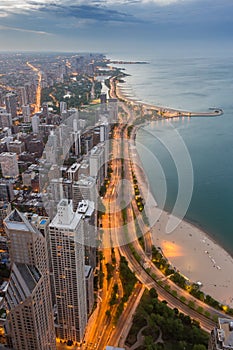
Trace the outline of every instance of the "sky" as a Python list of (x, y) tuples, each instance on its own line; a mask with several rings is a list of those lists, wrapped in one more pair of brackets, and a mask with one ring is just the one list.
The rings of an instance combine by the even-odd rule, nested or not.
[(217, 52), (227, 49), (233, 49), (233, 0), (91, 0), (87, 1), (79, 0), (0, 0), (0, 51), (70, 51), (74, 52), (86, 51), (110, 53), (127, 52), (139, 52), (149, 48), (162, 52), (170, 53), (179, 50), (184, 50), (196, 47), (200, 50), (208, 47)]

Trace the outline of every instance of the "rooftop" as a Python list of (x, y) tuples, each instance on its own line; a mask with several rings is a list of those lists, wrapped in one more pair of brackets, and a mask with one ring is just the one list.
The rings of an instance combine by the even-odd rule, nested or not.
[(68, 170), (68, 172), (74, 173), (75, 172), (79, 169), (81, 165), (79, 164), (81, 163), (74, 163)]
[(11, 230), (22, 231), (31, 232), (39, 234), (41, 233), (33, 226), (31, 224), (26, 216), (18, 211), (17, 209), (14, 209), (8, 216), (4, 221), (5, 224), (8, 229)]
[(41, 275), (37, 268), (34, 266), (29, 265), (20, 263), (17, 263), (15, 264), (22, 277), (26, 284), (30, 292), (32, 292), (41, 277)]
[(87, 187), (93, 185), (91, 184), (95, 184), (95, 181), (93, 177), (86, 176), (82, 176), (79, 180), (74, 183), (74, 185), (76, 184), (80, 186), (85, 186)]
[(71, 231), (74, 231), (77, 227), (82, 217), (82, 214), (77, 213), (79, 212), (74, 213), (72, 209), (72, 202), (68, 202), (68, 200), (64, 199), (59, 202), (58, 207), (58, 211), (56, 215), (49, 226), (63, 229), (67, 229)]
[(219, 341), (223, 343), (223, 348), (232, 349), (233, 349), (233, 319), (231, 319), (219, 318), (219, 324), (218, 335)]

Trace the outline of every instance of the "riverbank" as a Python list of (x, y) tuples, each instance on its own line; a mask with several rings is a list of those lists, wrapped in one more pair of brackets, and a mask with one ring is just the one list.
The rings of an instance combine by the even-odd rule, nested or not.
[[(142, 163), (137, 151), (136, 147), (132, 147), (132, 151), (134, 159), (134, 164), (139, 165), (134, 167), (140, 190), (145, 203), (145, 211), (151, 224), (151, 232), (153, 243), (156, 247), (160, 247), (161, 251), (171, 264), (183, 275), (192, 282), (202, 282), (201, 290), (205, 293), (210, 295), (223, 304), (233, 307), (233, 298), (232, 294), (233, 286), (233, 281), (230, 276), (233, 268), (233, 260), (231, 256), (204, 231), (190, 223), (182, 220), (178, 226), (169, 234), (165, 231), (170, 218), (170, 214), (158, 208), (155, 200), (150, 190), (149, 182), (142, 166)], [(119, 96), (119, 88), (116, 83), (115, 87), (118, 98), (122, 99), (124, 93), (121, 91)], [(136, 104), (141, 102), (130, 100), (132, 105)], [(124, 98), (129, 102), (128, 96)], [(131, 135), (133, 140), (135, 135)], [(135, 134), (138, 129), (136, 127)], [(158, 218), (155, 223), (155, 218)]]

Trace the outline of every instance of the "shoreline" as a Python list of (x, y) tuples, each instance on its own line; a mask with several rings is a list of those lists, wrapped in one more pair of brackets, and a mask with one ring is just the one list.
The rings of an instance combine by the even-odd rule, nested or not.
[(125, 81), (124, 83), (120, 82), (115, 82), (115, 89), (117, 97), (127, 103), (133, 104), (135, 106), (140, 106), (145, 109), (145, 113), (148, 110), (155, 111), (160, 116), (164, 118), (190, 117), (214, 117), (223, 115), (224, 111), (220, 108), (209, 108), (209, 111), (202, 111), (198, 112), (172, 108), (163, 106), (159, 106), (144, 102), (132, 97), (127, 96), (125, 95), (121, 85), (119, 87), (119, 84), (125, 84)]
[[(133, 151), (136, 155), (140, 168), (135, 167), (135, 171), (137, 175), (139, 188), (145, 203), (145, 209), (147, 216), (159, 214), (159, 218), (151, 228), (152, 243), (157, 247), (160, 247), (162, 252), (172, 266), (192, 282), (202, 282), (201, 290), (206, 294), (208, 294), (221, 303), (233, 308), (233, 297), (232, 293), (233, 287), (233, 282), (229, 276), (231, 276), (233, 267), (233, 258), (230, 253), (225, 250), (210, 234), (199, 226), (187, 220), (183, 219), (171, 234), (166, 234), (166, 226), (169, 219), (170, 213), (163, 210), (158, 207), (155, 199), (152, 193), (150, 184), (144, 169), (142, 165), (142, 161), (138, 153), (136, 146), (136, 141), (134, 138), (134, 144)], [(136, 135), (138, 130), (146, 125), (143, 123), (134, 127), (134, 134)], [(114, 84), (117, 97), (119, 98), (118, 91), (117, 82)], [(131, 100), (130, 104), (139, 103)], [(122, 98), (123, 93), (121, 90), (120, 99)], [(144, 178), (143, 180), (140, 172), (143, 173)], [(123, 98), (129, 102), (127, 97)]]
[[(232, 297), (233, 282), (230, 278), (233, 267), (233, 258), (208, 232), (184, 219), (180, 223), (171, 234), (166, 234), (166, 226), (170, 216), (170, 213), (158, 207), (154, 208), (153, 200), (156, 202), (150, 189), (151, 187), (143, 166), (139, 170), (144, 173), (145, 181), (142, 180), (136, 169), (137, 177), (140, 190), (146, 204), (145, 209), (147, 216), (159, 215), (157, 222), (151, 228), (151, 233), (153, 245), (160, 248), (166, 258), (173, 267), (192, 282), (196, 282), (200, 281), (202, 284), (201, 290), (206, 294), (208, 294), (221, 303), (233, 308), (233, 295)], [(136, 152), (141, 164), (143, 163), (136, 149)]]

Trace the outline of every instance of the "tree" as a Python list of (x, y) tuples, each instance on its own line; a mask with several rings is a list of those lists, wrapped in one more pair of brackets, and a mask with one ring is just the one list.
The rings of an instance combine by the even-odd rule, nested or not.
[(193, 350), (206, 350), (206, 347), (204, 345), (200, 344), (195, 344), (193, 348)]
[(111, 315), (110, 309), (109, 311), (108, 309), (105, 313), (107, 317), (110, 317)]
[(151, 298), (154, 299), (152, 298), (157, 298), (158, 296), (158, 294), (156, 290), (154, 289), (156, 288), (151, 288), (149, 292)]

